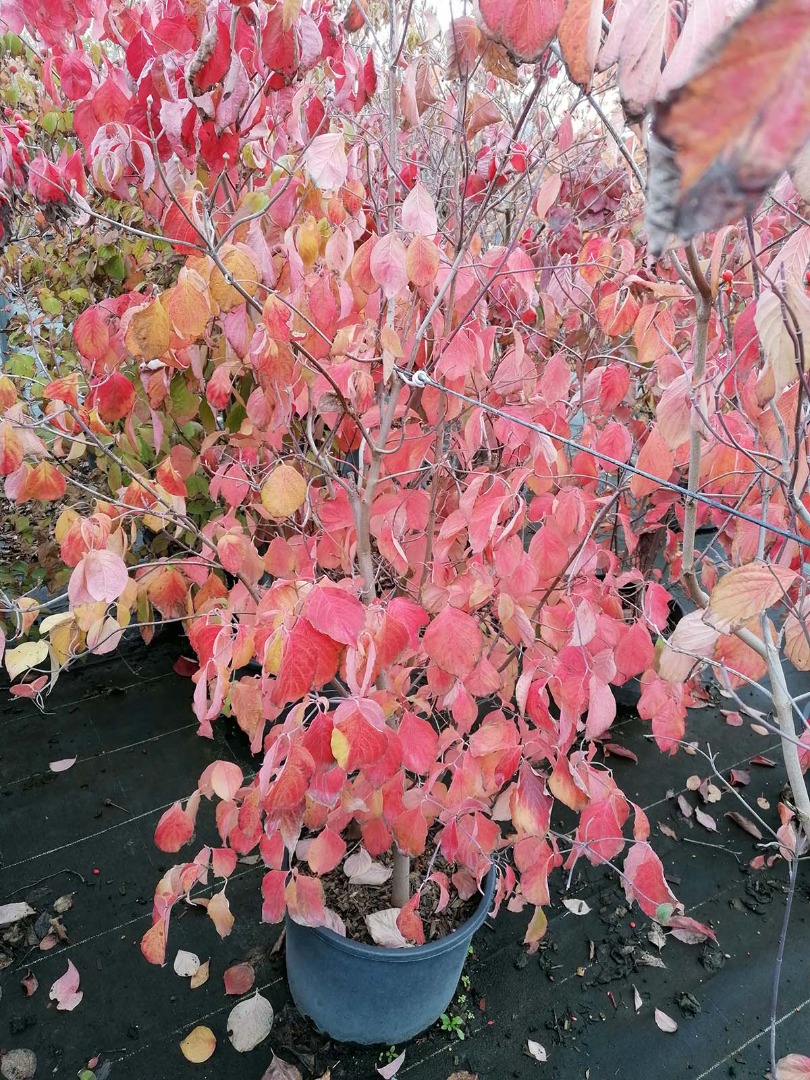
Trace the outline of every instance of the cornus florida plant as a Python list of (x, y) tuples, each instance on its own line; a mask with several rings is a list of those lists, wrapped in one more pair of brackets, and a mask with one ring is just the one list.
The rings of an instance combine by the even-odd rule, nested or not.
[[(737, 4), (690, 5), (683, 26), (669, 4), (480, 1), (480, 20), (461, 15), (447, 29), (417, 4), (303, 2), (59, 4), (46, 21), (28, 0), (3, 3), (7, 48), (18, 50), (42, 81), (40, 108), (57, 121), (29, 129), (12, 115), (0, 141), (6, 204), (24, 218), (34, 199), (62, 238), (117, 229), (128, 239), (118, 286), (52, 331), (51, 349), (0, 378), (0, 465), (9, 501), (63, 501), (53, 531), (68, 577), (66, 611), (29, 596), (8, 600), (6, 667), (18, 695), (38, 697), (77, 655), (110, 652), (130, 626), (149, 639), (160, 621), (182, 621), (195, 657), (193, 707), (205, 737), (222, 715), (234, 717), (260, 759), (253, 777), (227, 761), (210, 765), (192, 796), (162, 815), (155, 842), (174, 853), (193, 839), (201, 798), (215, 799), (218, 839), (161, 879), (143, 953), (162, 964), (172, 906), (198, 884), (221, 878), (207, 910), (223, 937), (233, 925), (225, 888), (239, 856), (260, 853), (264, 919), (339, 926), (319, 880), (360, 844), (367, 858), (393, 851), (393, 899), (402, 936), (422, 942), (426, 882), (470, 898), (494, 863), (498, 873), (496, 905), (532, 909), (526, 940), (534, 948), (544, 933), (549, 871), (584, 860), (614, 866), (640, 909), (687, 940), (712, 932), (684, 916), (649, 840), (649, 824), (606, 767), (619, 685), (640, 680), (639, 712), (663, 752), (677, 752), (688, 709), (706, 698), (697, 670), (708, 662), (729, 695), (769, 673), (796, 806), (785, 810), (782, 856), (800, 852), (809, 820), (801, 772), (810, 754), (784, 686), (779, 649), (802, 671), (809, 668), (803, 552), (810, 534), (803, 329), (810, 313), (804, 285), (810, 231), (801, 212), (804, 171), (779, 179), (810, 132), (804, 119), (784, 135), (808, 35), (804, 3), (774, 0), (728, 31)], [(766, 31), (785, 43), (781, 76), (741, 106), (734, 73)], [(618, 101), (632, 121), (655, 109), (648, 229), (657, 255), (675, 232), (690, 243), (653, 262), (645, 229), (646, 126), (625, 131)], [(698, 607), (672, 629), (672, 584), (681, 581)], [(550, 828), (557, 803), (577, 815), (569, 836)], [(433, 855), (417, 889), (409, 879), (409, 858)], [(24, 309), (12, 329), (20, 342), (41, 316)], [(5, 262), (25, 267), (27, 248), (12, 241)], [(697, 526), (717, 530), (707, 550), (696, 551)], [(709, 60), (696, 49), (716, 38)], [(774, 196), (753, 202), (776, 179)]]

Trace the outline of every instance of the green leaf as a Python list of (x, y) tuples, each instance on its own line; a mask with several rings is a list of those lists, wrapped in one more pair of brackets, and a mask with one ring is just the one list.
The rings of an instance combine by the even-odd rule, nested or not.
[(119, 252), (114, 257), (108, 260), (104, 265), (104, 271), (112, 280), (120, 282), (124, 279), (126, 272), (123, 258)]
[(668, 903), (666, 903), (658, 906), (656, 910), (656, 921), (660, 923), (663, 926), (668, 925), (671, 916), (674, 910), (673, 905)]
[(40, 120), (40, 125), (47, 134), (52, 135), (54, 134), (58, 126), (60, 117), (58, 112), (52, 110), (45, 113)]
[(51, 315), (57, 316), (63, 313), (63, 303), (56, 296), (46, 296), (40, 298), (40, 305), (43, 311)]

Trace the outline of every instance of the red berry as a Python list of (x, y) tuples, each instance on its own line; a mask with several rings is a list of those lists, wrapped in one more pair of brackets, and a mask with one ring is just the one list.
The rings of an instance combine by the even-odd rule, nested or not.
[(731, 283), (733, 280), (733, 276), (732, 272), (728, 270), (724, 270), (721, 275), (723, 283)]

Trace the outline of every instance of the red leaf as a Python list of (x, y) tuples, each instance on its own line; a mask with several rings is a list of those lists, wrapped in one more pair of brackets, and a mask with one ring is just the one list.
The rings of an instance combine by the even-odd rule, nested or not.
[(346, 852), (346, 844), (341, 835), (327, 826), (314, 840), (307, 850), (306, 860), (312, 872), (317, 875), (327, 874), (338, 865)]
[(239, 963), (227, 968), (223, 975), (225, 991), (227, 995), (240, 996), (249, 992), (255, 983), (255, 971), (252, 965), (248, 963)]
[(481, 656), (483, 648), (483, 636), (476, 620), (468, 614), (452, 607), (446, 607), (429, 625), (422, 639), (423, 647), (429, 658), (445, 671), (451, 674), (462, 677), (471, 673)]
[(422, 921), (418, 913), (419, 894), (415, 893), (407, 903), (401, 908), (396, 920), (396, 925), (400, 932), (407, 940), (412, 941), (419, 945), (424, 944), (425, 936)]
[[(178, 801), (162, 815), (156, 827), (154, 840), (157, 847), (164, 852), (176, 852), (190, 840), (194, 834), (194, 816), (182, 808), (182, 804)], [(188, 805), (192, 804), (190, 799)]]
[(285, 870), (270, 870), (264, 876), (262, 883), (262, 921), (270, 923), (280, 923), (284, 917), (286, 910), (286, 899), (285, 888), (288, 875)]
[[(810, 136), (810, 94), (805, 76), (808, 62), (808, 12), (805, 0), (763, 0), (734, 25), (719, 49), (711, 50), (700, 71), (656, 108), (649, 188), (650, 248), (659, 254), (673, 232), (682, 240), (736, 219), (755, 204), (770, 185), (791, 163)], [(762, 64), (762, 42), (769, 42), (768, 63)]]
[(402, 761), (406, 768), (419, 774), (427, 773), (436, 760), (439, 742), (439, 737), (436, 731), (428, 722), (412, 712), (406, 711), (403, 716), (398, 729), (402, 752)]
[(373, 764), (382, 758), (388, 747), (388, 740), (382, 708), (375, 702), (368, 699), (350, 699), (341, 703), (334, 715), (331, 742), (332, 753), (341, 768), (348, 772)]
[(286, 641), (279, 670), (271, 695), (272, 704), (280, 706), (299, 700), (312, 689), (322, 686), (335, 676), (337, 669), (341, 645), (330, 637), (316, 630), (306, 618), (298, 618)]
[(615, 654), (615, 661), (617, 669), (625, 676), (629, 678), (639, 675), (651, 666), (654, 658), (654, 647), (648, 630), (643, 622), (636, 622), (621, 635)]
[(484, 33), (504, 45), (510, 54), (519, 61), (532, 62), (539, 60), (547, 46), (556, 33), (564, 12), (565, 0), (479, 0), (479, 7)]
[(294, 922), (307, 926), (319, 926), (325, 924), (325, 903), (323, 887), (319, 879), (311, 877), (299, 873), (289, 879), (285, 892), (288, 913)]
[[(672, 914), (666, 923), (667, 927), (673, 929), (673, 935), (680, 940), (692, 943), (708, 938), (716, 943), (717, 939), (713, 930), (706, 925), (684, 915)], [(692, 935), (688, 939), (686, 935)]]
[(424, 853), (427, 835), (427, 822), (419, 806), (404, 811), (395, 817), (392, 826), (395, 839), (401, 853), (413, 857), (417, 857)]
[[(669, 480), (674, 466), (674, 456), (672, 451), (658, 432), (657, 426), (652, 426), (645, 442), (638, 455), (637, 464), (638, 469), (664, 480)], [(649, 479), (634, 473), (630, 483), (630, 489), (634, 498), (640, 499), (657, 491), (660, 486), (656, 479)]]
[(524, 762), (520, 767), (518, 780), (510, 798), (510, 807), (513, 825), (519, 833), (541, 838), (547, 835), (550, 825), (550, 817), (554, 799), (545, 790), (545, 786), (528, 763)]
[(343, 589), (329, 585), (315, 587), (307, 598), (303, 613), (316, 630), (338, 642), (352, 646), (357, 646), (359, 636), (365, 625), (365, 608), (359, 600)]
[(104, 421), (111, 422), (124, 418), (131, 412), (135, 402), (135, 390), (131, 381), (121, 371), (115, 371), (103, 380), (94, 390), (92, 397), (98, 409), (99, 414)]
[(647, 842), (636, 842), (631, 847), (625, 860), (623, 877), (625, 890), (628, 900), (637, 902), (642, 911), (649, 917), (660, 921), (658, 909), (666, 905), (676, 906), (677, 902), (666, 883), (662, 865), (659, 858)]

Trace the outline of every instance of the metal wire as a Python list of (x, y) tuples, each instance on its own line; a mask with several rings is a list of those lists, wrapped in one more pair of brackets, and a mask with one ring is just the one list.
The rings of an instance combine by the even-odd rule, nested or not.
[(468, 404), (555, 441), (567, 447), (587, 454), (629, 473), (654, 482), (661, 489), (671, 491), (686, 499), (690, 499), (765, 530), (784, 539), (793, 541), (805, 548), (810, 546), (810, 540), (791, 530), (782, 528), (762, 520), (701, 493), (689, 490), (628, 463), (621, 461), (567, 437), (563, 436), (447, 387), (433, 379), (422, 370), (411, 373), (396, 366), (395, 371), (406, 385), (416, 388), (431, 387)]

